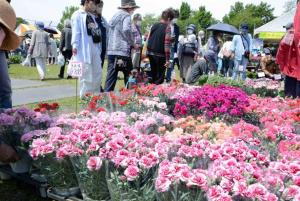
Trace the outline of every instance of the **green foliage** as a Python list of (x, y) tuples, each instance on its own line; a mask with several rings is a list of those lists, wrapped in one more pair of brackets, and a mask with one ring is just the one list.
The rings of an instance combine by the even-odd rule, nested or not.
[(156, 14), (146, 14), (143, 16), (142, 25), (142, 33), (145, 33), (149, 31), (152, 25), (159, 21), (159, 17), (157, 16), (154, 15)]
[(247, 77), (251, 79), (256, 79), (257, 77), (257, 73), (255, 72), (247, 71)]
[(127, 181), (121, 180), (122, 174), (119, 173), (123, 171), (123, 168), (117, 168), (111, 163), (106, 162), (107, 170), (109, 170), (106, 175), (108, 188), (110, 193), (110, 200), (113, 201), (151, 201), (155, 200), (156, 193), (154, 185), (154, 178), (156, 174), (158, 167), (154, 167), (147, 170), (143, 170), (140, 176), (133, 181)]
[(258, 5), (253, 4), (249, 4), (245, 5), (241, 2), (236, 2), (234, 6), (231, 6), (230, 12), (226, 15), (223, 18), (223, 22), (230, 24), (234, 26), (239, 27), (241, 23), (246, 22), (248, 23), (250, 28), (250, 32), (253, 32), (254, 28), (257, 27), (261, 26), (274, 19), (275, 17), (273, 13), (274, 9), (271, 5), (264, 2), (262, 2)]
[(182, 2), (180, 9), (180, 20), (186, 20), (190, 18), (192, 10), (191, 9), (190, 5), (186, 2)]
[(24, 19), (20, 17), (17, 17), (16, 22), (16, 27), (17, 27), (21, 24), (28, 24), (28, 22)]
[(77, 157), (72, 157), (71, 160), (76, 174), (77, 180), (84, 198), (86, 198), (84, 200), (88, 199), (95, 200), (109, 200), (110, 195), (106, 180), (106, 166), (103, 164), (100, 170), (96, 171), (92, 171), (88, 170), (87, 166), (88, 156), (79, 156)]
[[(201, 6), (197, 9), (198, 10), (190, 11), (189, 18), (182, 17), (186, 15), (185, 12), (187, 11), (182, 11), (182, 9), (180, 9), (180, 16), (181, 16), (178, 22), (178, 24), (180, 28), (181, 34), (185, 34), (186, 27), (190, 24), (195, 24), (198, 30), (207, 28), (211, 25), (217, 22), (217, 20), (213, 18), (212, 13), (206, 10), (205, 6)], [(188, 3), (183, 3), (182, 6), (183, 7), (187, 7), (185, 6), (187, 5), (183, 6), (183, 4), (187, 4)]]
[(52, 187), (68, 189), (69, 188), (77, 187), (78, 185), (75, 173), (71, 162), (69, 158), (63, 160), (59, 160), (54, 157), (56, 156), (50, 155), (43, 158), (39, 158), (35, 163), (40, 170), (41, 172), (47, 179), (48, 184)]
[(21, 55), (13, 55), (9, 57), (9, 62), (12, 64), (18, 64), (22, 63), (23, 58), (22, 57)]
[(232, 80), (225, 77), (215, 76), (208, 77), (207, 75), (204, 75), (200, 77), (198, 84), (201, 85), (207, 84), (213, 86), (218, 86), (223, 84), (236, 87), (240, 87), (240, 89), (243, 85), (243, 83), (242, 81)]
[(203, 29), (205, 29), (209, 27), (211, 25), (217, 21), (212, 17), (212, 13), (206, 10), (205, 6), (201, 6), (197, 9), (199, 10), (193, 11), (193, 13), (192, 18), (195, 23), (195, 25)]
[(79, 9), (79, 7), (73, 6), (69, 6), (68, 8), (67, 6), (63, 12), (63, 15), (57, 27), (60, 31), (61, 30), (64, 28), (64, 21), (68, 19), (71, 19), (71, 17), (75, 11)]

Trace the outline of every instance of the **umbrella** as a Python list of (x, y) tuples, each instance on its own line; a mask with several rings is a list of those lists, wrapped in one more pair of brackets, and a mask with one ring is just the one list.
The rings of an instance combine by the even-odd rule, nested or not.
[(49, 27), (45, 27), (44, 30), (45, 31), (51, 34), (58, 34), (57, 30), (55, 28)]
[(206, 29), (212, 31), (217, 31), (229, 34), (240, 34), (238, 30), (238, 29), (231, 25), (224, 23), (220, 23), (212, 25)]

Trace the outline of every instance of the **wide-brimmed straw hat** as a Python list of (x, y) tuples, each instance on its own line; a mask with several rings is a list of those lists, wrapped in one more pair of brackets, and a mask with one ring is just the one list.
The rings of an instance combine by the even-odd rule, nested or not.
[(0, 0), (0, 25), (4, 28), (6, 35), (6, 36), (1, 46), (0, 45), (0, 49), (5, 50), (13, 50), (19, 47), (21, 40), (21, 39), (14, 31), (16, 24), (16, 15), (13, 9), (9, 3), (5, 0)]
[(141, 7), (137, 6), (135, 0), (122, 0), (121, 3), (121, 7), (120, 5), (119, 9), (134, 8), (139, 8)]

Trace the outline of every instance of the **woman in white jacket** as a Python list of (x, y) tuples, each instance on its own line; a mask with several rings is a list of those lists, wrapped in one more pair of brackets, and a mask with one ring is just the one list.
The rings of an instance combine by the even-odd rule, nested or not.
[(83, 74), (80, 78), (80, 97), (84, 98), (87, 93), (96, 94), (100, 93), (101, 79), (102, 68), (101, 67), (101, 57), (100, 59), (101, 51), (101, 31), (96, 22), (94, 14), (96, 10), (97, 6), (100, 2), (100, 0), (82, 0), (81, 4), (83, 7), (74, 13), (72, 17), (72, 39), (71, 41), (73, 49), (73, 59), (82, 63), (83, 65)]

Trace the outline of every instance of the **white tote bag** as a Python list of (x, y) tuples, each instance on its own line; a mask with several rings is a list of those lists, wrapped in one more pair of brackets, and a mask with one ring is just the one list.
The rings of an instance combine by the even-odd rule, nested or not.
[(60, 67), (64, 66), (65, 62), (65, 59), (63, 55), (61, 54), (63, 53), (59, 53), (58, 57), (57, 61), (58, 59), (57, 63)]
[(31, 65), (31, 56), (27, 55), (26, 59), (23, 61), (21, 65), (23, 66), (27, 66), (30, 67)]
[(73, 78), (77, 77), (78, 78), (82, 76), (83, 72), (83, 63), (78, 61), (74, 60), (73, 56), (69, 62), (67, 70), (67, 74), (70, 76), (75, 77)]

